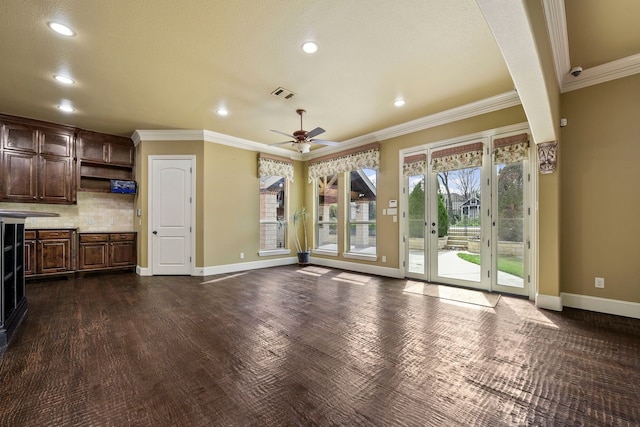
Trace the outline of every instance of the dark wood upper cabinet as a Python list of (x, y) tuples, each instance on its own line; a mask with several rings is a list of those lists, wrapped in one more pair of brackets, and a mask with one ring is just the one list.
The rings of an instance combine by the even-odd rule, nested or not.
[(133, 166), (134, 162), (134, 147), (132, 141), (128, 138), (109, 135), (86, 131), (81, 131), (78, 135), (78, 147), (79, 145), (78, 158), (81, 160), (108, 164), (112, 165)]
[(3, 123), (1, 127), (2, 148), (5, 150), (13, 150), (26, 151), (36, 153), (38, 149), (38, 133), (31, 127), (15, 123)]
[(33, 153), (6, 150), (2, 154), (2, 185), (1, 192), (3, 200), (9, 200), (19, 202), (36, 202), (38, 199), (37, 186), (37, 175), (38, 155)]
[(40, 156), (39, 171), (39, 201), (46, 203), (64, 203), (75, 198), (72, 176), (73, 163), (72, 159), (63, 157), (42, 155)]
[(65, 157), (73, 157), (73, 150), (74, 134), (67, 130), (61, 131), (50, 129), (39, 130), (40, 153)]
[(12, 202), (34, 202), (72, 204), (76, 202), (76, 176), (73, 172), (75, 163), (75, 128), (11, 116), (0, 115), (1, 139), (2, 184), (0, 190), (0, 200)]

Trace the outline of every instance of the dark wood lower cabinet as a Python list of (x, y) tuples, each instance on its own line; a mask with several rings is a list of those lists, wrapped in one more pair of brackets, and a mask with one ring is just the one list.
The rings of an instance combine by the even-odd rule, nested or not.
[(136, 232), (110, 233), (79, 233), (74, 229), (39, 229), (25, 231), (24, 258), (24, 266), (25, 276), (32, 278), (54, 275), (115, 269), (135, 268), (137, 261)]
[(79, 256), (78, 271), (90, 271), (120, 268), (128, 268), (135, 267), (137, 262), (136, 251), (136, 233), (79, 233)]
[(32, 277), (74, 273), (76, 268), (75, 256), (75, 247), (76, 229), (39, 229), (37, 230), (25, 230), (25, 236), (24, 255), (25, 277)]

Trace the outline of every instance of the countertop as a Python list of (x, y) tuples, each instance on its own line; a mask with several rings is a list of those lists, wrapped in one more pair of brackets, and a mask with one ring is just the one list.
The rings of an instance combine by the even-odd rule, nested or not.
[(13, 218), (18, 218), (39, 217), (59, 217), (58, 213), (27, 211), (2, 210), (1, 210), (0, 211), (0, 217)]

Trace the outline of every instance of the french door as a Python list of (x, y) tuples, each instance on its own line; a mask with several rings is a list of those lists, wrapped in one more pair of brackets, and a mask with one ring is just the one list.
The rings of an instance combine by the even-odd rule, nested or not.
[(526, 133), (514, 136), (487, 138), (432, 148), (425, 148), (404, 157), (403, 224), (404, 266), (406, 276), (417, 279), (478, 289), (528, 295), (529, 218), (528, 139)]

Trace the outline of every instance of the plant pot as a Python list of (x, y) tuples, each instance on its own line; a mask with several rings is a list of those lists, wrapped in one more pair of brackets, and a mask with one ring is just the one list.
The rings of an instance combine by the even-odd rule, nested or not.
[(309, 264), (310, 262), (310, 252), (308, 251), (304, 252), (299, 252), (297, 253), (298, 259), (298, 263), (302, 265), (303, 264)]

